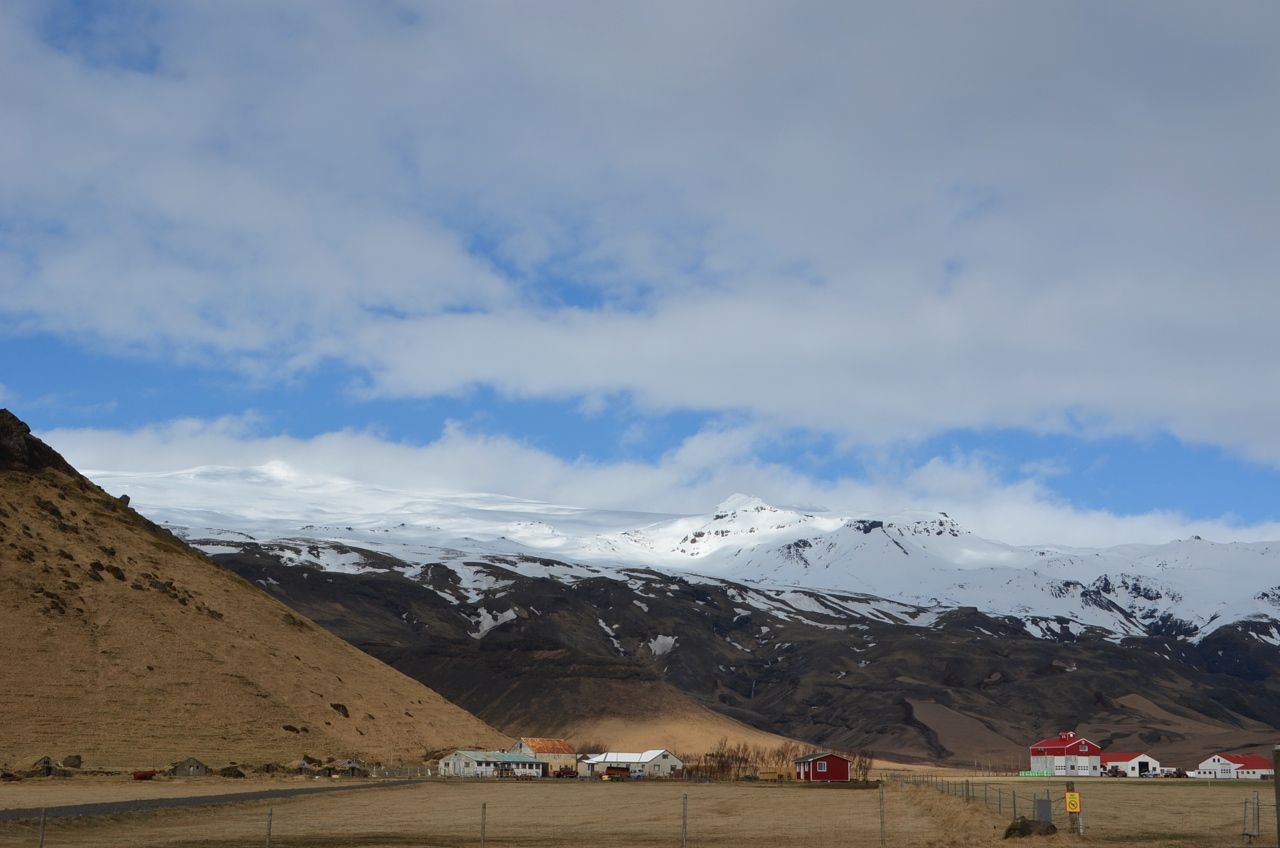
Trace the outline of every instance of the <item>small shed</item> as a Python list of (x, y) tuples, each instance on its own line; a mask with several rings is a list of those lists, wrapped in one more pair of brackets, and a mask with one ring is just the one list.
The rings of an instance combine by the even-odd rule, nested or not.
[(179, 777), (202, 777), (207, 776), (212, 773), (212, 769), (208, 766), (194, 757), (191, 757), (173, 764), (168, 771), (172, 776)]
[(343, 759), (330, 764), (334, 774), (351, 777), (369, 777), (369, 771), (365, 764), (355, 759)]
[(71, 772), (54, 763), (50, 757), (46, 756), (36, 761), (31, 769), (24, 773), (22, 776), (27, 777), (67, 777), (71, 776)]
[(842, 756), (831, 752), (818, 752), (797, 758), (794, 762), (796, 769), (796, 780), (806, 782), (849, 782), (852, 778), (851, 760)]

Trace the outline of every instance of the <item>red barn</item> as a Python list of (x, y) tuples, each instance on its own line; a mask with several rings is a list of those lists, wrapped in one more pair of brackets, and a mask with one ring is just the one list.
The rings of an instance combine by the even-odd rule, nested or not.
[(826, 752), (820, 752), (798, 758), (794, 761), (796, 766), (796, 779), (800, 781), (817, 782), (850, 781), (852, 772), (850, 760), (837, 754)]
[(1051, 776), (1099, 776), (1101, 772), (1100, 746), (1070, 731), (1062, 731), (1057, 736), (1038, 741), (1030, 747), (1030, 771)]

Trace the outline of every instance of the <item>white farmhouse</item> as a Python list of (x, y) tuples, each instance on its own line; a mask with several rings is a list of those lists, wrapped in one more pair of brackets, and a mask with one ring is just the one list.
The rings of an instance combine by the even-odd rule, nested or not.
[(1265, 757), (1253, 754), (1241, 754), (1219, 753), (1200, 763), (1194, 777), (1214, 779), (1259, 779), (1274, 778), (1273, 763)]
[(669, 777), (681, 771), (684, 765), (674, 754), (665, 749), (652, 749), (642, 752), (611, 752), (593, 755), (586, 760), (588, 774), (592, 776), (602, 776), (610, 773), (619, 774), (624, 768), (629, 776), (634, 778), (653, 777)]
[(459, 750), (440, 760), (440, 772), (441, 776), (490, 778), (497, 777), (540, 777), (543, 770), (543, 764), (530, 755), (497, 751)]

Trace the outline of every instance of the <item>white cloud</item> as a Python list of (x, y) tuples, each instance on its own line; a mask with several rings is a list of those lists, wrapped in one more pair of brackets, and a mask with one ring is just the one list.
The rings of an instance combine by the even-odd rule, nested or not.
[(17, 398), (4, 384), (0, 384), (0, 404), (11, 402)]
[[(334, 361), (367, 374), (368, 395), (442, 395), (483, 382), (515, 396), (604, 398), (626, 393), (643, 406), (743, 411), (759, 421), (824, 429), (859, 442), (888, 442), (965, 426), (1137, 434), (1162, 431), (1280, 464), (1280, 370), (1271, 368), (1280, 245), (1273, 159), (1280, 133), (1272, 102), (1280, 60), (1270, 41), (1280, 6), (1217, 9), (1204, 5), (807, 5), (801, 10), (766, 3), (566, 4), (535, 17), (490, 4), (235, 3), (164, 8), (104, 37), (40, 41), (45, 4), (10, 6), (0, 16), (0, 98), (8, 115), (0, 146), (0, 225), (22, 249), (0, 249), (0, 306), (13, 321), (105, 348), (220, 363), (264, 382)], [(155, 74), (131, 69), (154, 54)]]
[(322, 479), (339, 477), (407, 491), (489, 492), (575, 506), (680, 513), (707, 512), (732, 492), (750, 492), (778, 504), (820, 504), (837, 513), (887, 515), (911, 510), (944, 511), (981, 536), (1019, 544), (1050, 543), (1093, 546), (1138, 542), (1158, 543), (1194, 535), (1220, 540), (1280, 539), (1280, 523), (1243, 524), (1228, 517), (1196, 521), (1168, 511), (1126, 515), (1076, 508), (1056, 498), (1032, 477), (1005, 482), (977, 457), (936, 458), (884, 479), (820, 481), (756, 458), (756, 451), (770, 433), (755, 425), (713, 427), (696, 434), (654, 463), (566, 461), (506, 437), (475, 434), (451, 423), (435, 441), (419, 445), (386, 441), (369, 432), (339, 431), (307, 439), (254, 435), (241, 418), (206, 422), (187, 420), (130, 431), (67, 428), (39, 434), (78, 467), (105, 471), (166, 472), (208, 465), (247, 466), (282, 465), (300, 475)]

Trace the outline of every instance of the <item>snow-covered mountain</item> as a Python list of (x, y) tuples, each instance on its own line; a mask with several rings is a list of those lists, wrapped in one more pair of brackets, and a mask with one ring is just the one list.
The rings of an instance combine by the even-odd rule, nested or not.
[(841, 749), (867, 748), (904, 757), (1013, 764), (1024, 754), (1026, 741), (1071, 726), (1118, 750), (1150, 749), (1171, 761), (1198, 762), (1210, 750), (1251, 750), (1274, 737), (1280, 701), (1280, 546), (1184, 540), (1161, 545), (1091, 549), (1015, 546), (975, 536), (947, 514), (847, 515), (783, 508), (737, 494), (703, 516), (589, 510), (479, 493), (394, 491), (341, 480), (307, 478), (280, 464), (255, 468), (203, 468), (170, 474), (91, 474), (103, 485), (300, 614), (511, 733), (565, 734), (604, 721), (628, 704), (633, 717), (661, 709), (706, 709), (758, 729)]
[[(1020, 619), (1030, 633), (1053, 639), (1088, 630), (1116, 641), (1127, 636), (1176, 636), (1196, 642), (1226, 624), (1248, 621), (1254, 639), (1280, 646), (1280, 543), (1217, 543), (1195, 538), (1158, 545), (1132, 545), (1101, 549), (1010, 545), (974, 536), (945, 513), (845, 516), (775, 507), (753, 497), (734, 494), (709, 514), (686, 516), (583, 509), (479, 493), (396, 491), (343, 480), (308, 478), (279, 463), (251, 468), (206, 467), (165, 474), (90, 472), (90, 477), (113, 493), (130, 495), (136, 507), (212, 554), (240, 551), (246, 543), (271, 546), (287, 562), (350, 573), (397, 564), (405, 571), (442, 563), (459, 574), (461, 587), (475, 582), (476, 561), (498, 557), (565, 582), (606, 575), (626, 581), (628, 569), (652, 569), (756, 587), (751, 603), (769, 604), (785, 590), (801, 587), (819, 595), (883, 598), (886, 613), (898, 618), (904, 606), (920, 611), (906, 618), (923, 625), (945, 610), (972, 607), (988, 615)], [(557, 565), (537, 564), (538, 558), (555, 558)]]

